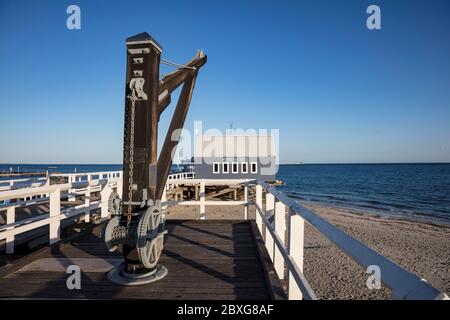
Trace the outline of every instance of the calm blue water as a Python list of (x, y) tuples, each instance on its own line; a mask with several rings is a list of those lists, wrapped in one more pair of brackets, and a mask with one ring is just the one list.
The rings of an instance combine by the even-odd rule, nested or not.
[(330, 165), (284, 165), (280, 166), (278, 177), (287, 184), (279, 189), (295, 199), (311, 202), (318, 202), (336, 206), (392, 215), (450, 223), (450, 164), (348, 164)]
[[(391, 215), (450, 223), (450, 164), (346, 164), (308, 165), (281, 165), (277, 177), (287, 183), (279, 189), (292, 197), (299, 200), (322, 203), (335, 206)], [(44, 171), (66, 173), (80, 172), (110, 171), (121, 170), (123, 165), (106, 164), (102, 165), (28, 165), (20, 165), (20, 171), (39, 172)], [(18, 164), (0, 164), (0, 172), (9, 171), (10, 166), (16, 171)]]

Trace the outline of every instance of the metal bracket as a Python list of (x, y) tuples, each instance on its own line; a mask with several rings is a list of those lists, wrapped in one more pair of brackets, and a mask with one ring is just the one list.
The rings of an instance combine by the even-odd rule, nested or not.
[(137, 54), (148, 54), (150, 53), (150, 49), (148, 48), (140, 48), (134, 49), (136, 48), (131, 48), (127, 50), (129, 51), (128, 52), (132, 55)]
[(145, 93), (143, 88), (145, 83), (145, 79), (141, 77), (136, 77), (138, 78), (132, 78), (130, 81), (129, 87), (132, 92), (132, 96), (133, 95), (140, 100), (147, 100), (147, 94)]

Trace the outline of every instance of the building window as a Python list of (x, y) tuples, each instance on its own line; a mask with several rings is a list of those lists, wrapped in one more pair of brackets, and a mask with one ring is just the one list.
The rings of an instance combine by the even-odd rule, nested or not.
[(228, 162), (224, 162), (223, 164), (222, 162), (222, 173), (229, 173), (229, 164)]
[(239, 170), (238, 168), (238, 164), (237, 162), (233, 162), (232, 165), (232, 172), (233, 174), (237, 174)]
[(248, 173), (248, 166), (247, 162), (243, 162), (242, 164), (241, 162), (241, 173), (246, 173), (244, 174)]
[(219, 162), (214, 162), (213, 165), (213, 173), (217, 174), (220, 173), (220, 166)]
[(257, 173), (257, 162), (251, 162), (251, 173)]

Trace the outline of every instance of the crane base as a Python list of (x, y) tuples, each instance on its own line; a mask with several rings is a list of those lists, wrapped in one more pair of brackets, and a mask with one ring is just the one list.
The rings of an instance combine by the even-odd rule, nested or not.
[(168, 273), (168, 269), (163, 266), (158, 264), (155, 268), (146, 273), (133, 274), (125, 272), (125, 264), (122, 264), (110, 270), (107, 274), (107, 278), (111, 281), (117, 284), (124, 285), (141, 285), (151, 283), (163, 279)]

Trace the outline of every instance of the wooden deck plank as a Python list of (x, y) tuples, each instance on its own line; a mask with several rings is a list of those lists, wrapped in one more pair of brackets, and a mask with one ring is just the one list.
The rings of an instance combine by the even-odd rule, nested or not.
[[(269, 299), (274, 297), (272, 292), (274, 284), (272, 279), (268, 283), (266, 266), (261, 262), (259, 243), (255, 242), (250, 222), (243, 221), (217, 221), (205, 223), (190, 221), (178, 221), (166, 224), (169, 231), (160, 263), (168, 268), (169, 274), (163, 279), (155, 283), (137, 286), (119, 286), (109, 281), (106, 276), (105, 268), (121, 259), (121, 252), (111, 253), (106, 250), (100, 235), (101, 226), (94, 228), (84, 235), (75, 238), (68, 242), (56, 245), (40, 254), (36, 254), (25, 262), (19, 262), (20, 268), (10, 268), (11, 273), (0, 269), (0, 298), (93, 299)], [(82, 271), (81, 290), (69, 290), (66, 285), (67, 275), (64, 268), (71, 263), (80, 265)]]

